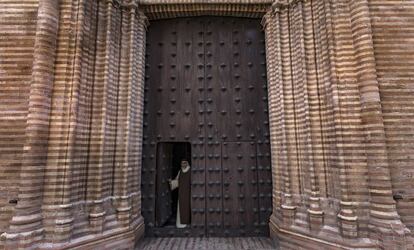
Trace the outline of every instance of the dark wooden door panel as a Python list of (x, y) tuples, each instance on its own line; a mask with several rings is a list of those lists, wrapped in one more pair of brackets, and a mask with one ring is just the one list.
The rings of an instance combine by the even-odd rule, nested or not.
[(232, 23), (224, 18), (209, 19), (206, 23), (205, 49), (206, 53), (205, 59), (206, 65), (205, 71), (206, 79), (205, 84), (207, 89), (206, 94), (206, 135), (209, 141), (228, 140), (229, 136), (227, 132), (233, 134), (232, 130), (225, 128), (230, 128), (232, 111), (232, 87), (232, 79), (231, 66), (233, 61), (232, 54), (232, 36), (231, 38)]
[[(266, 235), (268, 231), (267, 223), (271, 210), (271, 181), (267, 97), (266, 70), (264, 48), (264, 37), (259, 20), (227, 17), (197, 17), (193, 18), (179, 18), (152, 22), (148, 32), (145, 97), (142, 183), (143, 199), (142, 211), (146, 222), (148, 234), (171, 236), (202, 235), (221, 236)], [(182, 230), (161, 228), (156, 227), (155, 201), (160, 199), (156, 188), (160, 180), (156, 180), (156, 144), (161, 141), (191, 141), (192, 160), (192, 173), (191, 208), (192, 218), (191, 229)]]
[(221, 149), (221, 144), (209, 141), (206, 147), (206, 163), (205, 167), (206, 171), (206, 210), (207, 214), (206, 216), (207, 230), (208, 236), (218, 236), (222, 235), (223, 229), (223, 224), (222, 189), (222, 172)]
[(259, 221), (258, 208), (259, 210), (256, 163), (256, 147), (255, 142), (224, 142), (222, 147), (223, 157), (223, 188), (224, 200), (223, 204), (224, 212), (224, 232), (225, 236), (252, 235), (258, 234), (257, 228)]
[(171, 194), (168, 179), (171, 178), (171, 171), (172, 153), (173, 145), (170, 143), (159, 143), (157, 149), (157, 158), (156, 165), (157, 165), (156, 176), (156, 226), (162, 227), (172, 214), (171, 203)]
[(174, 86), (177, 88), (175, 92), (175, 103), (171, 105), (174, 109), (175, 113), (174, 117), (174, 129), (177, 140), (188, 140), (199, 137), (201, 140), (205, 133), (199, 123), (204, 121), (203, 117), (204, 113), (200, 112), (203, 108), (204, 92), (203, 94), (204, 81), (203, 77), (204, 73), (204, 58), (202, 54), (204, 52), (203, 43), (204, 36), (203, 31), (203, 24), (199, 21), (194, 21), (190, 18), (177, 22), (176, 31), (171, 32), (178, 34), (176, 47), (177, 51), (175, 68), (177, 69), (177, 79)]
[(272, 184), (271, 165), (269, 141), (267, 138), (266, 140), (257, 142), (257, 165), (256, 169), (258, 178), (258, 186), (259, 208), (259, 224), (257, 228), (259, 234), (267, 236), (269, 232), (268, 227), (269, 219), (272, 212)]
[(203, 236), (205, 233), (206, 209), (206, 201), (205, 196), (206, 192), (205, 181), (205, 147), (204, 142), (200, 141), (201, 142), (194, 142), (192, 145), (192, 174), (191, 178), (192, 182), (191, 189), (191, 218), (192, 226), (191, 231), (192, 235), (197, 236)]

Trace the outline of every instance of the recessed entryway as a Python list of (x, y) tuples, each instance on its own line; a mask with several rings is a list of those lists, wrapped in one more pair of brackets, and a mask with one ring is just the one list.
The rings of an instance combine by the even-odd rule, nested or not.
[[(269, 218), (272, 211), (272, 187), (268, 107), (268, 100), (264, 33), (259, 19), (245, 18), (204, 16), (202, 17), (178, 18), (152, 21), (147, 33), (146, 62), (142, 179), (142, 213), (145, 220), (147, 236), (222, 236), (226, 237), (249, 236), (267, 236), (269, 232)], [(190, 201), (191, 225), (183, 230), (173, 226), (176, 212), (175, 195), (168, 188), (167, 180), (175, 178), (179, 165), (179, 161), (184, 157), (189, 159), (191, 167), (191, 194)]]

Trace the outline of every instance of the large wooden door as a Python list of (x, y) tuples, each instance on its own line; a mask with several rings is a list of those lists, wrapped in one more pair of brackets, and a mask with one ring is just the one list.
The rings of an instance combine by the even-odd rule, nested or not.
[[(197, 17), (155, 21), (151, 23), (148, 33), (145, 96), (142, 189), (142, 212), (146, 222), (148, 235), (242, 236), (247, 235), (268, 235), (267, 225), (271, 210), (271, 194), (272, 190), (267, 101), (267, 92), (264, 37), (259, 20), (251, 19), (222, 17)], [(179, 230), (158, 228), (155, 222), (156, 182), (155, 145), (161, 141), (187, 141), (191, 143), (192, 179), (191, 199), (192, 223), (190, 229)]]

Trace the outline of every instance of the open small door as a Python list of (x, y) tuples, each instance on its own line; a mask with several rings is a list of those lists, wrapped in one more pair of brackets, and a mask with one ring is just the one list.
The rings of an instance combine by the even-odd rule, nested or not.
[(171, 202), (172, 204), (172, 198), (168, 180), (171, 176), (172, 161), (173, 149), (173, 143), (159, 143), (157, 151), (157, 169), (156, 192), (156, 227), (162, 227), (172, 215)]
[(187, 159), (191, 165), (191, 144), (187, 142), (159, 142), (157, 148), (157, 158), (156, 162), (157, 166), (156, 181), (156, 227), (171, 226), (175, 226), (175, 222), (177, 209), (178, 190), (171, 191), (169, 184), (168, 179), (173, 179), (176, 177), (181, 166), (180, 164), (182, 159)]

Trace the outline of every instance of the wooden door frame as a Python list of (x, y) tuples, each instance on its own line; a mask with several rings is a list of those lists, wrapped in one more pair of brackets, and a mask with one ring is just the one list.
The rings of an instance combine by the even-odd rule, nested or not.
[[(232, 0), (228, 1), (224, 0), (216, 0), (206, 4), (205, 1), (199, 0), (188, 1), (188, 0), (139, 0), (138, 3), (138, 12), (140, 17), (146, 19), (147, 26), (151, 25), (151, 21), (163, 19), (186, 17), (209, 16), (223, 16), (247, 18), (262, 19), (263, 21), (265, 14), (272, 10), (272, 6), (273, 0)], [(141, 57), (139, 62), (143, 65), (146, 65), (145, 57)], [(266, 56), (266, 63), (271, 64), (269, 63)], [(145, 36), (146, 42), (149, 37)], [(144, 94), (143, 98), (147, 97)], [(145, 54), (145, 49), (143, 54)]]
[(163, 1), (159, 0), (141, 0), (137, 2), (139, 8), (148, 19), (149, 21), (162, 19), (182, 17), (190, 17), (207, 15), (214, 16), (247, 17), (245, 18), (262, 18), (269, 10), (274, 0), (232, 0), (228, 1), (222, 0), (214, 0), (209, 3), (206, 3), (202, 0), (182, 0), (184, 1), (176, 0), (167, 0)]

